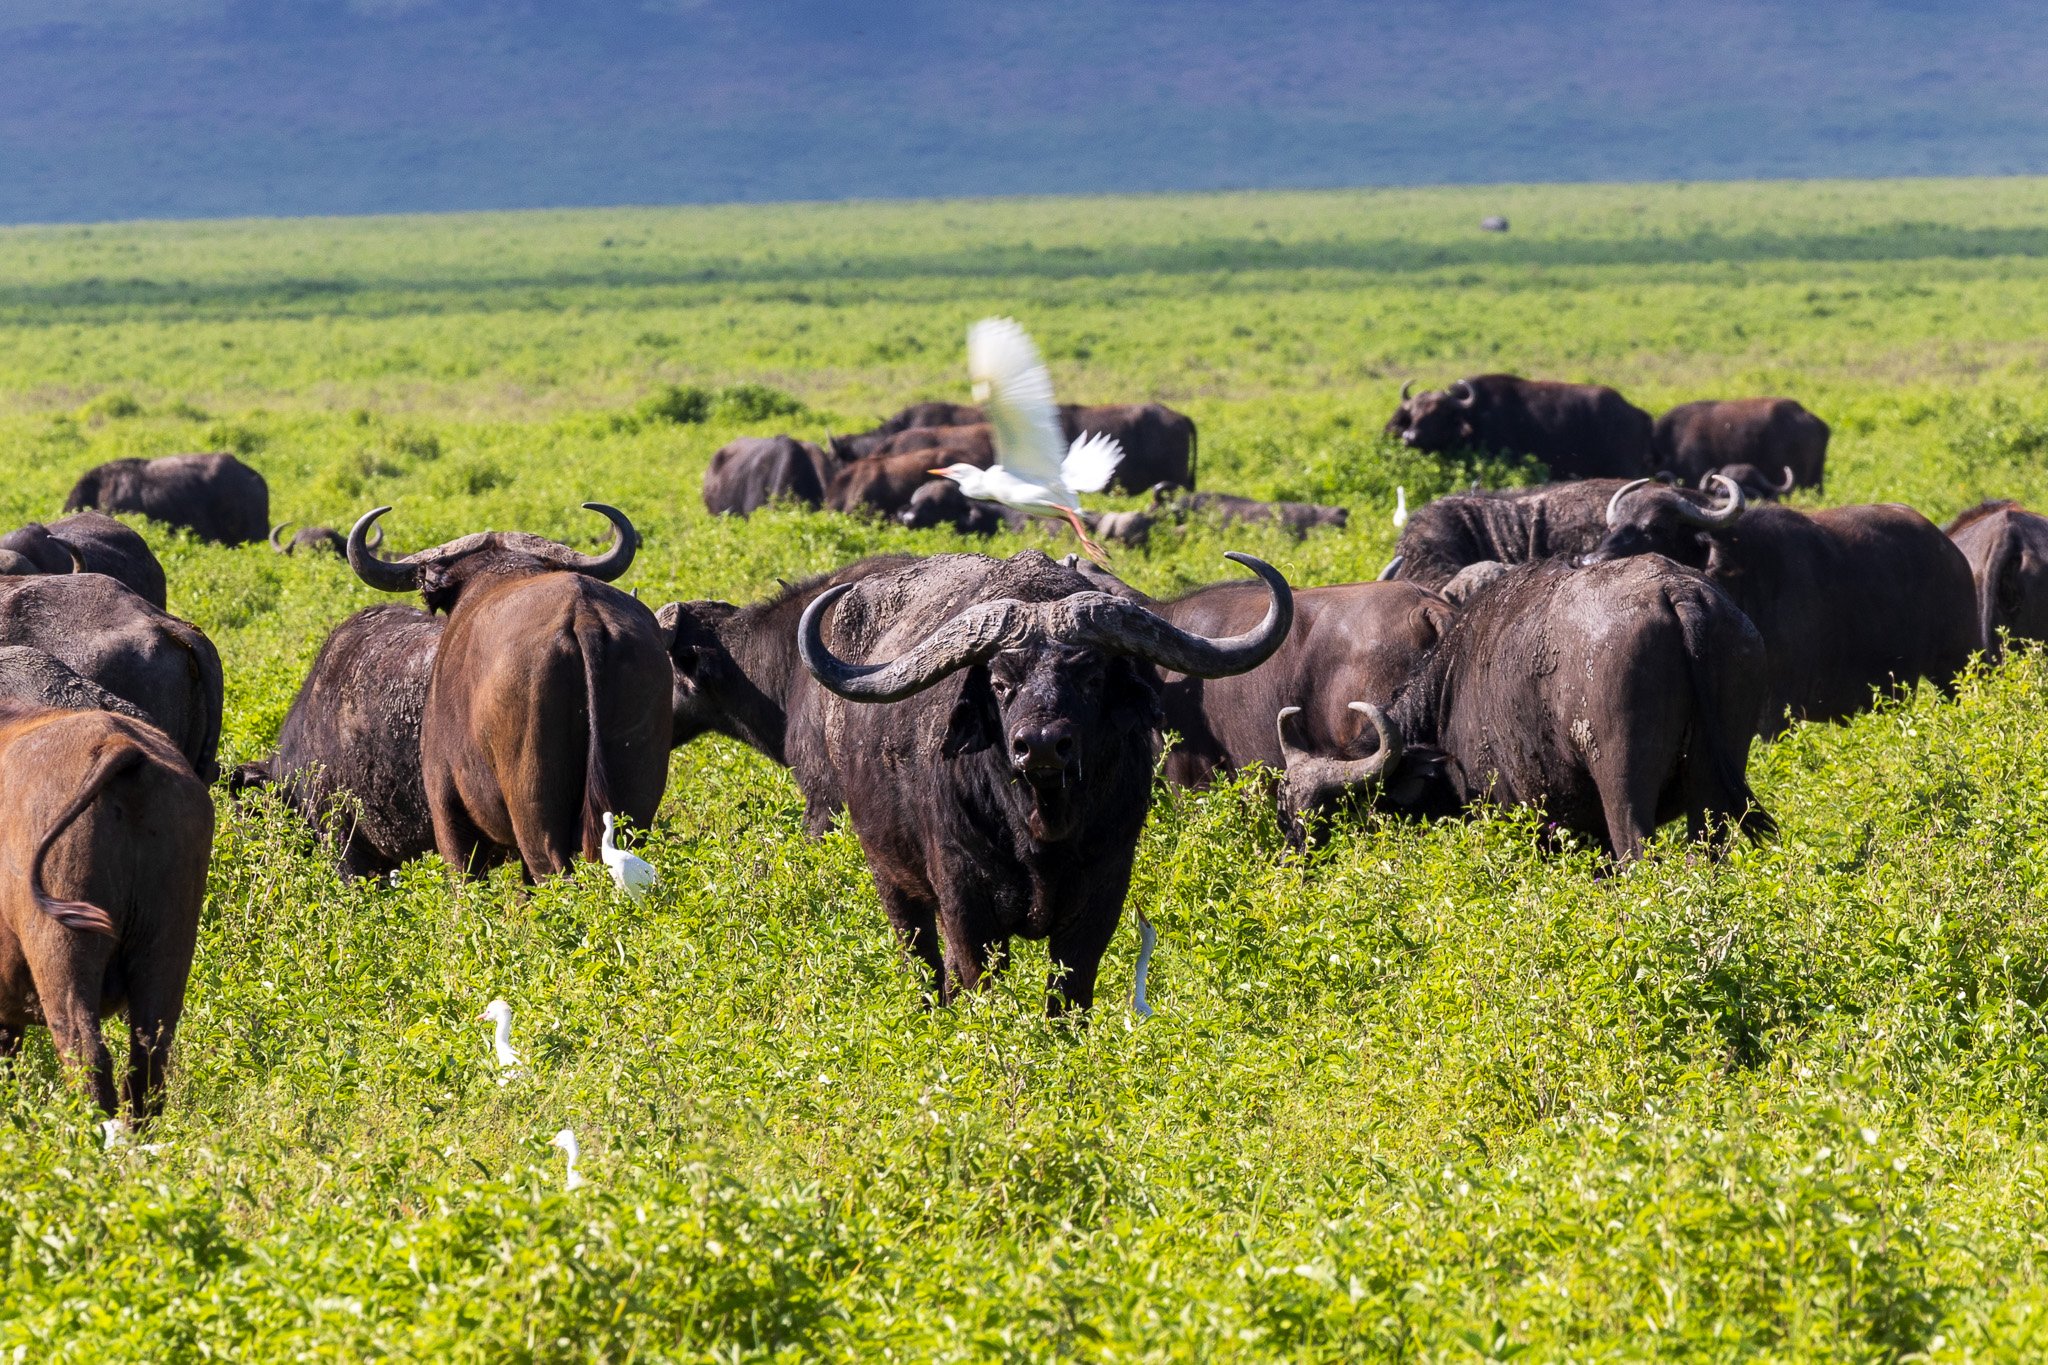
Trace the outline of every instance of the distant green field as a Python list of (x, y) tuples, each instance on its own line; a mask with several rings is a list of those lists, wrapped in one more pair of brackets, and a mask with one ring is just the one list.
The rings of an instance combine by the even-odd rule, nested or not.
[[(2048, 664), (2024, 657), (1838, 727), (1801, 728), (1754, 753), (1750, 772), (1783, 837), (1709, 866), (1670, 835), (1641, 867), (1605, 877), (1591, 855), (1539, 856), (1533, 817), (1339, 829), (1307, 860), (1287, 858), (1258, 778), (1199, 795), (1161, 787), (1132, 892), (1161, 930), (1149, 1023), (1125, 1013), (1135, 936), (1119, 936), (1088, 1028), (1045, 1023), (1037, 944), (987, 997), (933, 1012), (894, 949), (851, 834), (806, 841), (788, 775), (736, 744), (705, 740), (676, 755), (664, 815), (639, 846), (663, 879), (646, 903), (623, 905), (597, 868), (522, 896), (511, 876), (458, 888), (429, 860), (390, 885), (344, 884), (302, 827), (263, 800), (224, 811), (160, 1155), (112, 1158), (38, 1032), (0, 1091), (0, 1360), (333, 1359), (2032, 1359), (2048, 1345), (2048, 913)], [(1225, 548), (1266, 555), (1302, 585), (1372, 576), (1391, 552), (1391, 504), (1523, 470), (1410, 455), (1379, 435), (1399, 385), (1487, 369), (1610, 382), (1653, 411), (1689, 398), (1785, 392), (1833, 423), (1829, 501), (1908, 500), (1939, 520), (1989, 494), (2048, 504), (2048, 180), (1542, 188), (656, 210), (0, 230), (0, 524), (53, 516), (78, 472), (111, 457), (232, 447), (269, 478), (274, 518), (340, 525), (379, 503), (399, 551), (492, 526), (598, 543), (588, 498), (624, 507), (648, 541), (625, 585), (647, 599), (752, 596), (874, 550), (987, 547), (787, 510), (714, 523), (698, 498), (710, 453), (737, 433), (858, 429), (913, 396), (964, 396), (965, 324), (1008, 312), (1038, 337), (1069, 400), (1164, 399), (1198, 418), (1204, 487), (1346, 503), (1352, 528), (1306, 541), (1198, 528), (1118, 556), (1118, 572), (1154, 593), (1226, 576)], [(327, 628), (378, 597), (334, 563), (207, 547), (153, 527), (173, 603), (219, 644), (229, 680), (224, 765), (265, 753)], [(533, 1076), (500, 1088), (477, 1011), (508, 996)], [(592, 1187), (565, 1195), (549, 1135), (576, 1128)], [(702, 389), (705, 421), (675, 422), (667, 386)]]

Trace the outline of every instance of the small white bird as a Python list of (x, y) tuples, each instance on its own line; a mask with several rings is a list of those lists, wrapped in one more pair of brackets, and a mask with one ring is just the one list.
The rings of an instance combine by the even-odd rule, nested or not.
[(133, 1141), (131, 1130), (125, 1119), (115, 1117), (104, 1120), (100, 1125), (105, 1150), (130, 1154), (155, 1155), (165, 1150), (168, 1145), (163, 1143), (138, 1144)]
[(657, 881), (655, 869), (649, 863), (630, 853), (617, 848), (615, 841), (615, 816), (607, 811), (603, 817), (603, 832), (600, 855), (616, 886), (635, 900), (641, 899)]
[(500, 1069), (498, 1083), (502, 1086), (515, 1079), (523, 1079), (526, 1074), (521, 1059), (511, 1044), (511, 1007), (503, 998), (493, 998), (479, 1017), (479, 1021), (495, 1024), (493, 1044), (496, 1059)]
[(1068, 520), (1091, 559), (1106, 566), (1106, 557), (1081, 520), (1078, 493), (1104, 490), (1124, 454), (1117, 440), (1102, 433), (1084, 433), (1068, 445), (1062, 436), (1050, 378), (1034, 342), (1013, 319), (992, 317), (973, 324), (968, 333), (968, 360), (973, 396), (984, 407), (994, 440), (996, 464), (987, 471), (962, 462), (927, 471), (953, 480), (967, 497), (994, 502), (1034, 516)]
[(580, 1157), (580, 1146), (572, 1129), (564, 1128), (552, 1137), (550, 1145), (564, 1152), (566, 1159), (566, 1169), (565, 1190), (572, 1191), (582, 1188), (588, 1184), (577, 1168)]
[(1397, 495), (1396, 506), (1392, 516), (1392, 524), (1397, 531), (1405, 527), (1409, 519), (1409, 515), (1405, 495), (1405, 487), (1397, 485)]
[(1141, 909), (1137, 911), (1140, 933), (1140, 951), (1134, 977), (1134, 986), (1132, 1000), (1132, 1012), (1141, 1018), (1151, 1018), (1154, 1012), (1146, 1000), (1146, 986), (1150, 962), (1156, 943), (1156, 932), (1148, 918)]

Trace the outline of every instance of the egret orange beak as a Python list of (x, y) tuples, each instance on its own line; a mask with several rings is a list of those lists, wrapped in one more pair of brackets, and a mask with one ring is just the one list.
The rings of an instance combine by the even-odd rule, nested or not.
[(945, 469), (928, 469), (926, 472), (931, 475), (943, 476), (947, 473)]

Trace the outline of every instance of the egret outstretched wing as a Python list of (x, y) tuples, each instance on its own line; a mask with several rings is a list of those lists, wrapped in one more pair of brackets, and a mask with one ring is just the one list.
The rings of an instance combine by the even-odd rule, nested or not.
[(1077, 493), (1099, 492), (1107, 487), (1124, 453), (1116, 439), (1104, 433), (1085, 433), (1075, 439), (1062, 464), (1061, 477), (1067, 488)]
[(983, 404), (993, 433), (997, 462), (1031, 481), (1047, 484), (1059, 480), (1065, 450), (1050, 378), (1033, 341), (1013, 319), (991, 318), (973, 323), (968, 332), (968, 361), (975, 399)]

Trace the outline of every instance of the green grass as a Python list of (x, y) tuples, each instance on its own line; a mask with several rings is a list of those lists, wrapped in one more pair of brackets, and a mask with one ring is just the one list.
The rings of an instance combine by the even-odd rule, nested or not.
[[(640, 846), (663, 880), (645, 904), (623, 905), (594, 868), (521, 897), (507, 877), (457, 889), (428, 861), (393, 886), (344, 885), (301, 826), (262, 800), (224, 811), (160, 1155), (111, 1158), (38, 1033), (0, 1092), (0, 1349), (24, 1360), (313, 1359), (2028, 1359), (2048, 1335), (2048, 1018), (2048, 662), (2024, 655), (1963, 685), (1758, 747), (1751, 772), (1784, 837), (1706, 866), (1669, 835), (1627, 875), (1603, 877), (1590, 855), (1540, 856), (1529, 819), (1339, 829), (1307, 862), (1289, 860), (1258, 785), (1159, 794), (1132, 892), (1161, 928), (1149, 1023), (1108, 1005), (1082, 1030), (1039, 1018), (1040, 947), (984, 998), (930, 1012), (890, 941), (852, 836), (806, 841), (787, 774), (724, 740), (677, 754), (662, 819)], [(0, 231), (0, 521), (51, 516), (79, 469), (112, 456), (232, 446), (269, 477), (275, 517), (338, 524), (380, 502), (399, 550), (491, 525), (597, 543), (587, 498), (623, 506), (648, 536), (628, 585), (645, 597), (755, 597), (787, 578), (884, 548), (960, 549), (951, 539), (790, 512), (713, 523), (697, 497), (710, 452), (740, 431), (852, 429), (909, 396), (960, 394), (965, 322), (1010, 311), (1040, 336), (1069, 398), (1163, 397), (1198, 417), (1207, 486), (1347, 502), (1353, 528), (1303, 542), (1195, 527), (1118, 563), (1156, 592), (1223, 576), (1226, 547), (1268, 555), (1301, 585), (1372, 575), (1389, 554), (1391, 498), (1521, 475), (1405, 454), (1378, 435), (1399, 383), (1489, 367), (1613, 381), (1644, 405), (1768, 390), (1801, 396), (1834, 424), (1830, 500), (1905, 499), (1940, 517), (1991, 493), (2048, 503), (2048, 181), (1496, 189), (619, 212)], [(226, 763), (265, 752), (326, 629), (376, 597), (333, 563), (201, 546), (153, 527), (177, 610), (208, 630), (227, 664)], [(493, 994), (511, 998), (532, 1078), (500, 1088), (476, 1014)], [(567, 1196), (549, 1135), (577, 1129), (593, 1187)], [(1106, 996), (1127, 992), (1135, 943), (1123, 934), (1105, 967)], [(1471, 230), (1482, 206), (1514, 218), (1505, 240)]]

